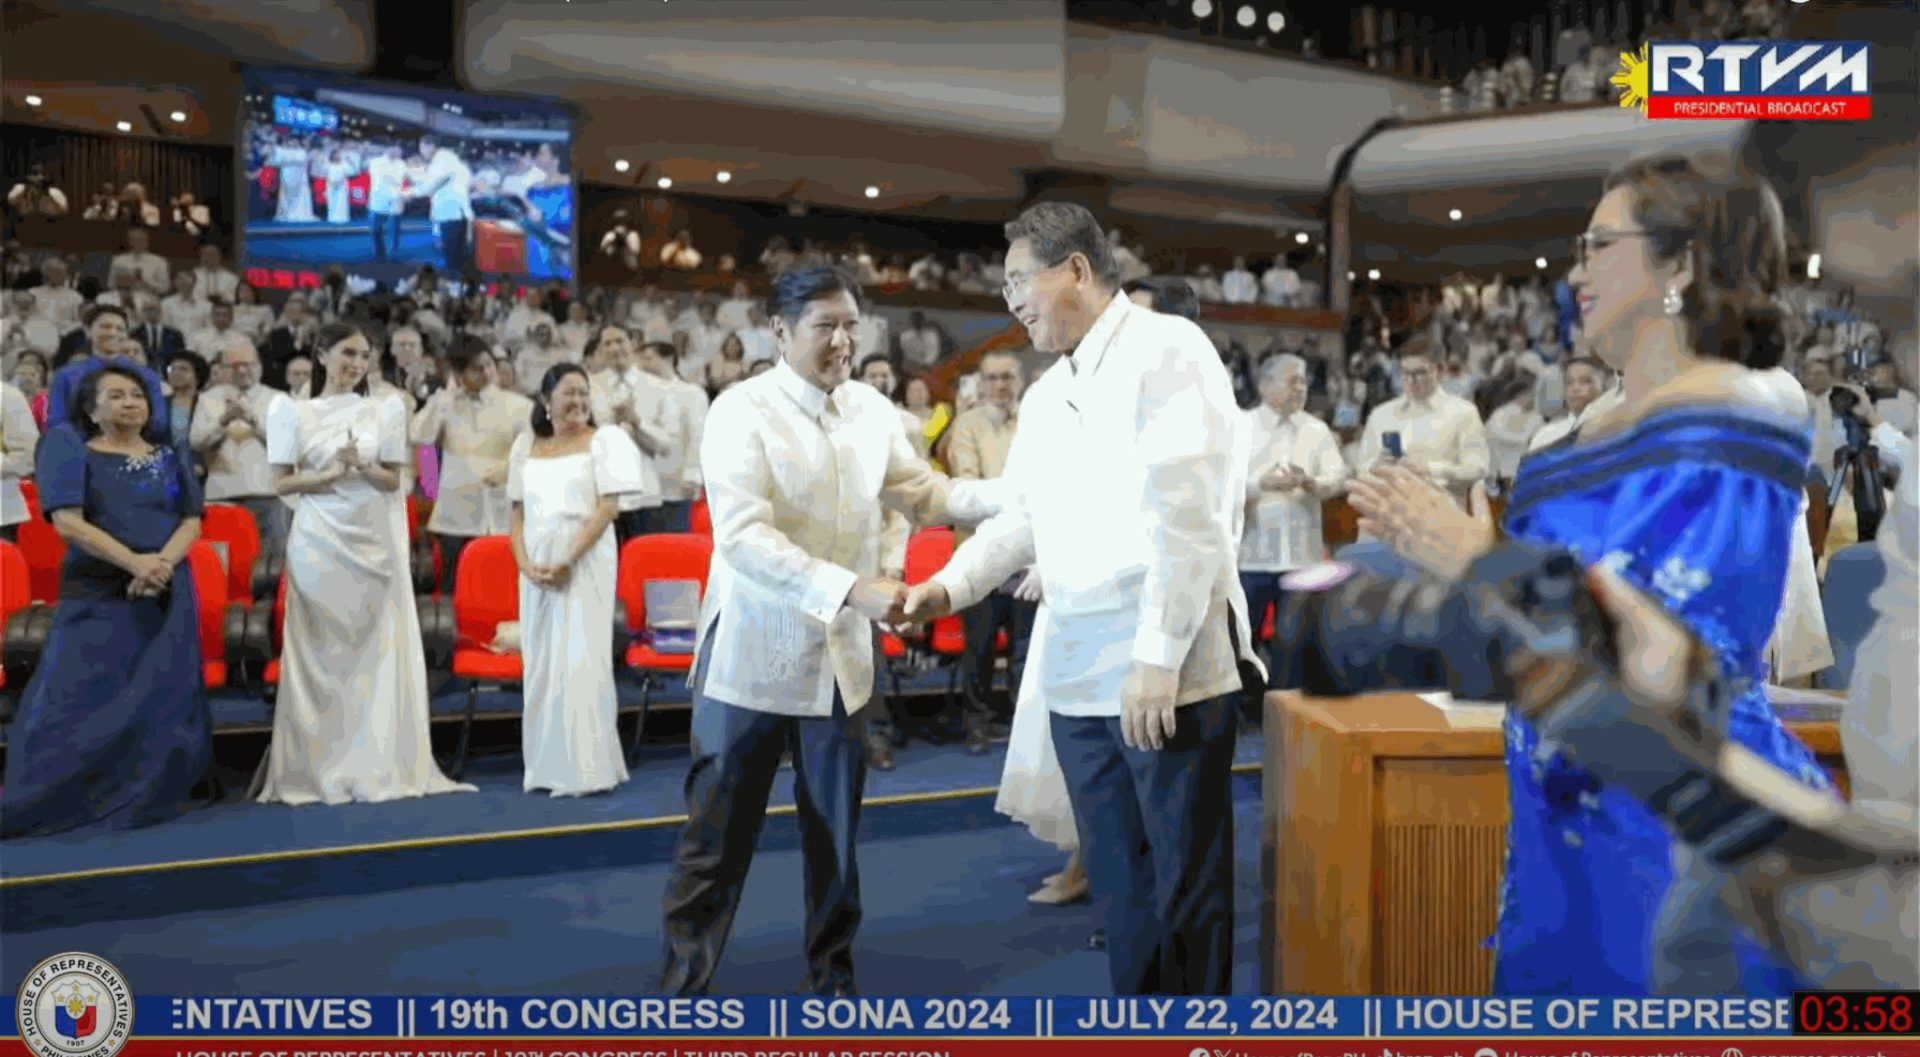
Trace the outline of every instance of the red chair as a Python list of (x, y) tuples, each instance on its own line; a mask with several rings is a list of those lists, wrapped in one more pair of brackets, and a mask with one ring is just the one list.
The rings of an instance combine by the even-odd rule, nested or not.
[(42, 515), (38, 495), (36, 482), (31, 478), (21, 478), (19, 485), (30, 521), (31, 520), (40, 520)]
[(217, 553), (207, 542), (199, 541), (190, 548), (187, 559), (197, 596), (205, 687), (214, 689), (224, 686), (227, 680), (226, 644), (227, 578)]
[[(894, 662), (907, 660), (917, 649), (933, 657), (948, 670), (948, 700), (956, 693), (960, 671), (957, 663), (966, 657), (964, 622), (960, 615), (954, 614), (934, 620), (923, 639), (910, 644), (889, 633), (883, 633), (881, 645), (896, 698), (900, 696), (901, 672)], [(948, 564), (956, 547), (953, 529), (941, 527), (922, 530), (913, 534), (908, 540), (905, 557), (904, 580), (910, 585), (924, 583)], [(996, 633), (995, 650), (1001, 652), (1009, 651), (1010, 641), (1003, 630)], [(1018, 672), (1010, 672), (1010, 679), (1017, 679)]]
[(424, 594), (436, 599), (441, 597), (445, 569), (444, 558), (438, 537), (424, 530), (430, 520), (433, 504), (420, 495), (408, 495), (406, 505), (407, 521), (411, 563), (414, 567), (414, 579), (417, 594)]
[(30, 596), (33, 601), (51, 604), (58, 601), (61, 569), (66, 551), (66, 544), (51, 523), (41, 518), (34, 518), (17, 525), (18, 546), (28, 568)]
[[(19, 549), (11, 543), (0, 540), (0, 629), (4, 629), (17, 613), (25, 612), (33, 605), (27, 563)], [(6, 685), (5, 663), (0, 663), (0, 688)]]
[(278, 583), (273, 607), (270, 639), (271, 657), (264, 665), (261, 677), (263, 683), (270, 688), (276, 688), (280, 679), (280, 657), (283, 650), (288, 579), (284, 571)]
[(712, 526), (709, 506), (703, 494), (692, 503), (689, 516), (690, 526), (689, 531), (694, 534), (703, 535), (710, 538), (712, 534)]
[(712, 539), (708, 536), (690, 533), (640, 535), (629, 540), (621, 550), (616, 592), (625, 615), (625, 628), (631, 640), (624, 654), (625, 666), (641, 675), (642, 699), (631, 752), (636, 752), (642, 744), (653, 692), (662, 678), (689, 673), (695, 659), (692, 653), (659, 653), (643, 638), (647, 628), (645, 589), (647, 582), (663, 580), (695, 580), (704, 598), (712, 559)]
[(519, 620), (519, 573), (508, 536), (474, 538), (463, 551), (456, 576), (452, 602), (456, 638), (451, 663), (451, 675), (469, 680), (469, 691), (457, 755), (448, 770), (452, 777), (460, 777), (466, 765), (479, 692), (482, 686), (518, 686), (524, 678), (520, 653), (497, 653), (491, 648), (500, 624)]
[(253, 603), (253, 573), (261, 548), (261, 539), (253, 514), (244, 507), (226, 504), (209, 504), (204, 507), (202, 518), (202, 539), (210, 543), (224, 543), (227, 551), (227, 596), (230, 601), (249, 608)]

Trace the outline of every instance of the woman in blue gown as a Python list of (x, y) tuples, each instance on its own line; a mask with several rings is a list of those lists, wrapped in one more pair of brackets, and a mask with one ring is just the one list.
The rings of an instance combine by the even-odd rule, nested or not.
[[(1733, 738), (1813, 786), (1830, 787), (1810, 752), (1784, 728), (1768, 702), (1763, 656), (1780, 608), (1812, 434), (1808, 408), (1791, 405), (1758, 376), (1785, 352), (1772, 296), (1786, 268), (1783, 220), (1772, 192), (1751, 179), (1710, 180), (1684, 159), (1668, 157), (1632, 162), (1613, 176), (1580, 244), (1572, 281), (1595, 352), (1623, 374), (1622, 402), (1521, 463), (1507, 510), (1506, 532), (1516, 539), (1567, 547), (1652, 596), (1719, 654), (1726, 669), (1745, 684), (1729, 720)], [(1797, 982), (1721, 909), (1711, 875), (1640, 802), (1593, 779), (1540, 742), (1532, 725), (1510, 715), (1505, 726), (1511, 814), (1496, 956), (1496, 989), (1505, 993), (1779, 995)], [(1354, 501), (1369, 528), (1427, 571), (1453, 577), (1493, 541), (1480, 488), (1470, 514), (1406, 469), (1389, 467), (1355, 484)]]
[(151, 408), (140, 376), (111, 364), (84, 381), (73, 414), (76, 431), (52, 431), (37, 454), (37, 476), (43, 508), (68, 545), (60, 596), (45, 649), (10, 732), (4, 789), (0, 791), (0, 836), (42, 835), (87, 826), (131, 828), (173, 818), (184, 808), (211, 761), (211, 723), (203, 687), (196, 593), (185, 555), (199, 535), (202, 498), (197, 481), (174, 447), (146, 439)]

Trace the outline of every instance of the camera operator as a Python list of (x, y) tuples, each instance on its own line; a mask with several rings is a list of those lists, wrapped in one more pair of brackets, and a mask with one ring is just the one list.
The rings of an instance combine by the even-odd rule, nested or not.
[(14, 185), (8, 192), (7, 206), (14, 219), (19, 220), (35, 217), (57, 218), (66, 215), (69, 209), (67, 198), (62, 190), (51, 185), (43, 164), (33, 164), (22, 182)]
[(1844, 493), (1851, 493), (1858, 527), (1857, 538), (1861, 543), (1876, 540), (1879, 524), (1887, 511), (1882, 478), (1883, 459), (1899, 466), (1899, 461), (1887, 455), (1890, 450), (1878, 442), (1883, 438), (1897, 438), (1901, 436), (1897, 428), (1885, 421), (1869, 391), (1853, 385), (1835, 385), (1828, 394), (1839, 442), (1833, 458), (1829, 506), (1835, 505)]
[(1877, 411), (1900, 432), (1912, 434), (1920, 423), (1920, 400), (1913, 391), (1900, 386), (1896, 367), (1891, 359), (1877, 358), (1867, 366), (1865, 390), (1872, 396)]

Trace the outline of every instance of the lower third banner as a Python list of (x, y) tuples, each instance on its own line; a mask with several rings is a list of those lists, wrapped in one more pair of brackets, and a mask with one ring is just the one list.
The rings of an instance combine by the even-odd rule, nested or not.
[[(1023, 1057), (1040, 1054), (1067, 1057), (1920, 1057), (1920, 1039), (1874, 1040), (1825, 1038), (1567, 1039), (1496, 1038), (1480, 1039), (1391, 1039), (1103, 1038), (723, 1039), (404, 1039), (280, 1038), (267, 1040), (134, 1038), (128, 1040), (117, 1057)], [(0, 1057), (28, 1057), (29, 1051), (19, 1039), (0, 1041)]]

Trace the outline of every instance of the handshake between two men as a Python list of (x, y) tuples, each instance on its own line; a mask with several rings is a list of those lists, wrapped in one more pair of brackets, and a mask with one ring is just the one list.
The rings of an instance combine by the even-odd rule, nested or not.
[(951, 614), (952, 610), (949, 596), (944, 588), (930, 582), (912, 586), (887, 578), (861, 577), (855, 584), (848, 597), (846, 604), (873, 622), (896, 632)]

